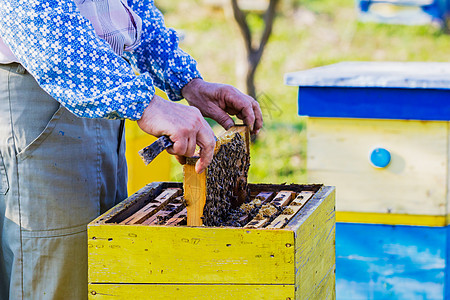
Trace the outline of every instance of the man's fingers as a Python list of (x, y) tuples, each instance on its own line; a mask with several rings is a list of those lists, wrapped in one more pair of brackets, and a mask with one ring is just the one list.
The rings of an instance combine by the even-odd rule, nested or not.
[[(208, 123), (203, 119), (202, 120), (201, 125), (197, 127), (197, 130), (187, 131), (189, 132), (183, 132), (178, 136), (181, 136), (177, 139), (174, 138), (174, 145), (170, 148), (167, 149), (169, 153), (181, 156), (192, 157), (195, 153), (196, 145), (200, 146), (200, 158), (197, 163), (195, 168), (197, 173), (203, 172), (211, 162), (213, 158), (214, 151), (215, 145), (215, 137), (214, 133)], [(185, 163), (185, 160), (181, 159), (178, 156), (177, 159), (181, 164)]]
[(198, 132), (197, 139), (197, 143), (200, 147), (200, 158), (197, 162), (195, 168), (197, 173), (203, 172), (211, 162), (213, 158), (216, 143), (215, 138), (213, 131), (208, 126), (207, 130), (202, 130)]
[[(173, 155), (184, 155), (179, 153), (183, 153), (186, 151), (179, 151), (179, 149), (182, 149), (182, 147), (180, 147), (181, 142), (179, 141), (173, 143), (175, 144), (171, 147), (169, 147), (165, 150), (170, 154)], [(177, 150), (175, 150), (176, 148)]]
[(249, 105), (245, 105), (242, 110), (240, 114), (243, 118), (243, 120), (244, 124), (248, 125), (250, 129), (250, 131), (253, 131), (254, 130), (255, 118), (255, 113), (252, 106), (251, 102), (247, 104)]
[(173, 142), (174, 143), (172, 147), (167, 148), (167, 152), (170, 154), (175, 155), (186, 156), (186, 154), (188, 147), (188, 138), (184, 136), (180, 137), (182, 138), (175, 136), (170, 136), (170, 137)]
[(196, 148), (196, 139), (194, 138), (188, 138), (188, 145), (185, 153), (184, 156), (188, 157), (192, 157), (194, 155)]
[(188, 101), (190, 105), (198, 107), (204, 116), (210, 117), (216, 121), (227, 130), (234, 125), (234, 120), (227, 114), (235, 115), (247, 125), (253, 133), (257, 133), (262, 128), (263, 122), (261, 110), (257, 101), (251, 97), (241, 92), (237, 89), (229, 85), (209, 83), (200, 79), (193, 80), (184, 87), (182, 92)]
[(263, 123), (262, 113), (258, 102), (252, 98), (248, 96), (247, 96), (250, 100), (249, 102), (244, 105), (242, 109), (237, 115), (238, 118), (244, 121), (244, 124), (248, 125), (250, 129), (251, 132), (255, 134), (259, 132), (259, 131), (262, 127)]
[(252, 105), (255, 117), (255, 121), (253, 130), (256, 135), (262, 127), (263, 125), (263, 121), (262, 112), (260, 108), (259, 104), (257, 101), (253, 101), (255, 102), (252, 102)]
[(214, 114), (213, 119), (226, 130), (227, 130), (233, 126), (235, 125), (235, 124), (232, 118), (225, 112), (219, 108), (212, 114)]

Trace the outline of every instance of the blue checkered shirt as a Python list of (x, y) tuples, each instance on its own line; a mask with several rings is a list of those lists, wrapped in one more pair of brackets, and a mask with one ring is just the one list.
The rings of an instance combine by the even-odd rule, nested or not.
[[(181, 88), (194, 78), (202, 77), (197, 69), (195, 60), (178, 47), (178, 38), (175, 30), (166, 28), (161, 12), (155, 7), (153, 0), (130, 0), (126, 3), (119, 0), (0, 0), (0, 32), (1, 42), (7, 45), (13, 55), (34, 77), (42, 88), (73, 113), (81, 117), (114, 119), (123, 118), (134, 120), (139, 119), (155, 93), (154, 85), (165, 91), (171, 100), (181, 100)], [(141, 75), (136, 75), (130, 63), (135, 69)]]

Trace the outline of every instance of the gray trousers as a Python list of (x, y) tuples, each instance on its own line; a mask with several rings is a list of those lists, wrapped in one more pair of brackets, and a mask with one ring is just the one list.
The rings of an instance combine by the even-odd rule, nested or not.
[(123, 121), (78, 118), (43, 91), (20, 64), (0, 65), (0, 274), (0, 299), (87, 299), (87, 245), (86, 224), (126, 197), (126, 167), (124, 151)]

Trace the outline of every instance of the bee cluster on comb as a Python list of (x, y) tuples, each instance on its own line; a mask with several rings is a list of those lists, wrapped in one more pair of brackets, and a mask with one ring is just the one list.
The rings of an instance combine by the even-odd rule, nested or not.
[(240, 210), (236, 209), (239, 203), (246, 201), (248, 197), (247, 177), (250, 164), (245, 142), (240, 134), (236, 134), (230, 141), (221, 145), (208, 168), (208, 172), (206, 178), (206, 188), (208, 192), (206, 195), (206, 201), (203, 212), (203, 224), (207, 226), (229, 226), (240, 227), (239, 220), (239, 214)]

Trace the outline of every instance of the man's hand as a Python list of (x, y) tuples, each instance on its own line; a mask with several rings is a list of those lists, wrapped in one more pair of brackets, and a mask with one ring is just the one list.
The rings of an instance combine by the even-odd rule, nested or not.
[(228, 114), (235, 115), (240, 119), (244, 121), (244, 124), (248, 125), (253, 134), (257, 134), (263, 125), (262, 115), (261, 110), (257, 101), (251, 97), (242, 93), (234, 87), (227, 85), (207, 82), (197, 78), (192, 80), (182, 88), (182, 94), (190, 105), (199, 109), (203, 116), (211, 118), (216, 121), (227, 130), (234, 125), (234, 122)]
[(196, 165), (196, 173), (203, 172), (212, 160), (215, 146), (215, 138), (214, 133), (197, 108), (167, 101), (156, 95), (155, 95), (148, 107), (144, 110), (142, 118), (137, 121), (138, 126), (145, 132), (158, 137), (163, 135), (167, 135), (174, 142), (173, 146), (167, 149), (168, 152), (175, 155), (189, 157), (193, 156), (197, 145), (200, 147), (200, 158)]

